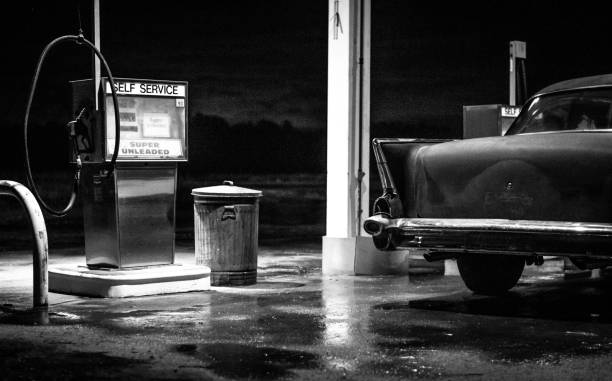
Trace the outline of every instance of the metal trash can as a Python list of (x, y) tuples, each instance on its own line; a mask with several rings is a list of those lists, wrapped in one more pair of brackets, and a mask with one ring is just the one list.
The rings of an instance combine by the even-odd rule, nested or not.
[(222, 185), (192, 189), (192, 194), (194, 198), (194, 231), (196, 264), (211, 267), (211, 285), (247, 285), (256, 283), (257, 273), (258, 229), (259, 199), (262, 195), (260, 191), (234, 186), (233, 181), (224, 181)]

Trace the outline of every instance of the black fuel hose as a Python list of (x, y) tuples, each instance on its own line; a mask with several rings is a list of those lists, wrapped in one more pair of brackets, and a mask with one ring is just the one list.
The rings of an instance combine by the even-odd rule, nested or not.
[(37, 85), (38, 79), (45, 59), (49, 51), (54, 47), (65, 41), (73, 41), (79, 45), (83, 44), (91, 49), (101, 61), (107, 74), (111, 89), (114, 108), (115, 124), (115, 142), (113, 154), (104, 174), (107, 177), (111, 176), (115, 166), (119, 149), (120, 137), (120, 121), (119, 110), (114, 78), (104, 57), (98, 49), (89, 40), (85, 39), (83, 35), (67, 35), (59, 37), (50, 42), (44, 49), (38, 61), (30, 90), (26, 108), (24, 124), (25, 159), (27, 180), (32, 192), (39, 203), (45, 211), (54, 216), (59, 217), (65, 216), (73, 207), (77, 198), (80, 180), (80, 170), (81, 165), (80, 158), (76, 154), (77, 166), (74, 178), (72, 192), (69, 200), (67, 206), (62, 209), (55, 209), (49, 206), (42, 198), (39, 193), (32, 175), (30, 160), (28, 137), (28, 129), (30, 112)]

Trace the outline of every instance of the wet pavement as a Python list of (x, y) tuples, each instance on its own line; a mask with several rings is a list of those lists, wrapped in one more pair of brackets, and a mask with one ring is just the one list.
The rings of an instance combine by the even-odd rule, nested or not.
[[(531, 379), (535, 380), (610, 379), (612, 372), (612, 277), (564, 279), (561, 260), (551, 260), (541, 267), (529, 266), (517, 287), (505, 297), (484, 297), (471, 294), (458, 277), (434, 275), (392, 276), (321, 276), (321, 253), (315, 244), (295, 248), (261, 247), (258, 284), (244, 287), (214, 287), (212, 291), (119, 299), (98, 299), (50, 293), (50, 325), (36, 325), (29, 310), (31, 303), (31, 261), (29, 252), (3, 252), (0, 263), (0, 366), (2, 379), (184, 379), (203, 380), (244, 379), (299, 380), (322, 379), (338, 380), (415, 379)], [(83, 261), (77, 249), (51, 253), (51, 266)], [(193, 253), (183, 247), (177, 257), (180, 262), (193, 262)]]

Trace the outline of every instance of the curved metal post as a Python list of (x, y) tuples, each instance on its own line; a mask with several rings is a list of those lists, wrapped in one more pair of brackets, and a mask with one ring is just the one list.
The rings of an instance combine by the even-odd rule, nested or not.
[(46, 227), (43, 215), (38, 203), (32, 193), (23, 185), (17, 182), (6, 180), (0, 180), (0, 195), (10, 195), (18, 199), (26, 211), (31, 225), (34, 239), (33, 262), (33, 301), (34, 309), (48, 309), (48, 274), (47, 270), (48, 250), (48, 244)]

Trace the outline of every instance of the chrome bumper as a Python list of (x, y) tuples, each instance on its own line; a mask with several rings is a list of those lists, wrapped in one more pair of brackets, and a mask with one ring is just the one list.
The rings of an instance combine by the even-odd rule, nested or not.
[(612, 257), (612, 224), (575, 222), (493, 219), (446, 219), (424, 218), (388, 218), (383, 215), (376, 215), (364, 220), (364, 230), (375, 237), (391, 235), (395, 247), (415, 247), (448, 252), (479, 252), (530, 255), (567, 255), (603, 257), (607, 258)]

